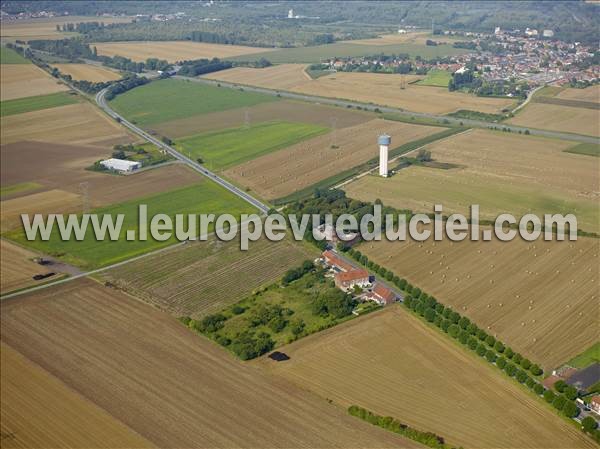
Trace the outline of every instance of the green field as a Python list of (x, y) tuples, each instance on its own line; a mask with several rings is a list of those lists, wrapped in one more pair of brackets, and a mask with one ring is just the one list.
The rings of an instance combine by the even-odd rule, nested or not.
[[(115, 263), (143, 253), (173, 244), (177, 241), (174, 236), (165, 241), (155, 241), (149, 233), (146, 241), (137, 240), (139, 227), (138, 204), (146, 204), (148, 209), (148, 224), (154, 214), (165, 214), (172, 217), (176, 214), (214, 214), (229, 213), (236, 216), (242, 213), (250, 213), (257, 212), (250, 205), (213, 182), (204, 181), (195, 185), (140, 199), (93, 210), (92, 214), (100, 214), (100, 221), (103, 214), (109, 214), (116, 220), (116, 214), (125, 214), (119, 240), (109, 242), (107, 233), (105, 241), (97, 241), (94, 237), (90, 224), (83, 241), (76, 241), (73, 236), (69, 241), (62, 241), (55, 226), (49, 241), (38, 239), (30, 242), (26, 239), (24, 231), (20, 229), (7, 233), (6, 237), (26, 246), (32, 247), (44, 253), (58, 257), (68, 263), (87, 269), (91, 269)], [(126, 230), (136, 230), (136, 240), (126, 241)], [(207, 230), (214, 230), (212, 223)]]
[(428, 86), (443, 87), (447, 87), (452, 77), (449, 71), (443, 70), (431, 69), (427, 74), (426, 78), (417, 82), (416, 84), (421, 85)]
[(79, 99), (75, 96), (65, 92), (57, 92), (59, 93), (22, 98), (0, 102), (0, 116), (6, 116), (61, 106), (77, 103)]
[(600, 342), (597, 342), (585, 351), (567, 362), (567, 365), (577, 368), (585, 368), (594, 363), (600, 363)]
[(4, 186), (0, 188), (0, 197), (3, 198), (13, 194), (31, 191), (42, 187), (42, 185), (34, 182), (25, 182), (23, 183), (15, 184)]
[(0, 64), (28, 64), (31, 62), (25, 58), (12, 49), (10, 49), (4, 46), (0, 46)]
[(221, 88), (188, 81), (167, 79), (153, 82), (131, 90), (118, 96), (110, 102), (114, 109), (129, 120), (143, 126), (155, 124), (165, 121), (236, 108), (252, 106), (264, 102), (277, 101), (276, 97), (226, 88)]
[(575, 146), (564, 151), (565, 152), (584, 155), (598, 157), (600, 157), (600, 144), (587, 143), (583, 143)]
[(324, 59), (339, 57), (356, 57), (380, 54), (407, 54), (412, 58), (419, 56), (425, 59), (462, 54), (467, 51), (463, 49), (457, 49), (450, 45), (427, 46), (420, 44), (414, 44), (408, 43), (384, 45), (366, 45), (347, 43), (335, 43), (325, 45), (306, 47), (289, 48), (273, 51), (248, 55), (244, 55), (227, 59), (238, 61), (256, 61), (262, 58), (266, 58), (273, 63), (317, 63)]
[(194, 159), (201, 158), (206, 166), (211, 169), (222, 169), (239, 164), (262, 155), (291, 145), (303, 140), (327, 132), (328, 128), (310, 124), (285, 122), (263, 122), (265, 123), (254, 124), (250, 127), (234, 128), (205, 133), (180, 139), (176, 143), (176, 148), (185, 155), (189, 155)]

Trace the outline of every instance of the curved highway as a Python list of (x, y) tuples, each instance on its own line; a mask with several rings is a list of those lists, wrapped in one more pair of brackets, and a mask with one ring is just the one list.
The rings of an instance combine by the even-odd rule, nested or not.
[(183, 155), (174, 148), (164, 143), (130, 122), (109, 107), (106, 101), (105, 96), (107, 89), (104, 89), (97, 94), (95, 98), (97, 104), (102, 109), (110, 116), (147, 141), (166, 151), (172, 156), (213, 181), (217, 183), (237, 196), (251, 204), (265, 214), (269, 211), (270, 207), (260, 201), (234, 185), (220, 177), (213, 172), (207, 169), (202, 165)]
[(372, 111), (377, 108), (380, 112), (392, 113), (404, 116), (408, 118), (414, 117), (438, 120), (447, 120), (447, 123), (469, 127), (490, 129), (495, 127), (501, 129), (505, 128), (514, 133), (529, 131), (531, 135), (588, 143), (598, 144), (600, 139), (590, 136), (516, 126), (500, 122), (495, 123), (477, 120), (458, 118), (447, 116), (413, 112), (401, 109), (369, 103), (365, 103), (303, 94), (233, 83), (222, 81), (203, 78), (194, 78), (182, 76), (174, 76), (174, 78), (212, 85), (219, 85), (223, 87), (239, 89), (242, 88), (247, 91), (314, 103), (325, 104), (342, 107), (362, 108), (363, 110)]

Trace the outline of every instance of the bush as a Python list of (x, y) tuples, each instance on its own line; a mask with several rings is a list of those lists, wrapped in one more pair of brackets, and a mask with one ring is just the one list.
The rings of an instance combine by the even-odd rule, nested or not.
[(507, 363), (505, 358), (503, 357), (499, 357), (496, 361), (496, 366), (497, 364), (498, 368), (503, 369)]
[(569, 418), (573, 418), (579, 415), (580, 411), (580, 410), (574, 402), (570, 401), (566, 401), (562, 409), (563, 414)]
[(452, 323), (448, 320), (446, 319), (442, 322), (441, 327), (441, 328), (444, 332), (448, 332), (449, 328), (451, 324)]
[(590, 416), (586, 416), (588, 417), (583, 418), (582, 422), (581, 422), (583, 431), (588, 432), (588, 433), (594, 431), (598, 426), (598, 424), (595, 419)]
[(546, 390), (543, 394), (544, 399), (549, 403), (552, 403), (556, 397), (556, 396), (553, 391), (549, 390)]
[(469, 337), (469, 335), (467, 331), (463, 330), (459, 333), (459, 338), (458, 338), (461, 344), (466, 345), (468, 341)]
[(528, 376), (527, 377), (526, 384), (528, 388), (533, 389), (534, 387), (537, 383), (534, 379)]
[(479, 344), (476, 350), (476, 353), (480, 356), (484, 357), (487, 351), (486, 348), (483, 344)]
[(448, 330), (448, 334), (454, 338), (457, 338), (459, 334), (460, 330), (460, 328), (457, 324), (454, 324), (450, 325)]
[(517, 369), (516, 366), (512, 363), (507, 363), (504, 368), (504, 371), (511, 377), (515, 375)]
[(576, 399), (578, 396), (578, 389), (573, 386), (569, 385), (564, 391), (564, 395), (570, 400), (572, 401)]
[(207, 316), (199, 322), (198, 321), (196, 327), (200, 332), (205, 333), (212, 333), (217, 331), (224, 326), (224, 321), (226, 321), (226, 317), (218, 312), (217, 314), (209, 315)]
[(544, 387), (540, 383), (536, 383), (533, 388), (534, 392), (539, 395), (542, 395), (544, 392)]
[(558, 380), (554, 385), (555, 390), (561, 393), (563, 393), (566, 389), (568, 386), (565, 381), (561, 379), (562, 380)]
[(477, 339), (474, 337), (470, 337), (468, 343), (469, 348), (472, 350), (476, 350), (479, 344)]
[(552, 402), (552, 406), (559, 411), (562, 411), (567, 401), (565, 397), (561, 395), (557, 395)]
[(484, 330), (480, 329), (479, 329), (477, 333), (477, 338), (478, 336), (479, 340), (483, 341), (487, 338), (487, 334)]
[(486, 359), (490, 362), (493, 363), (495, 362), (497, 357), (495, 352), (492, 350), (488, 350), (485, 355)]
[(533, 364), (529, 369), (532, 374), (536, 376), (539, 376), (543, 374), (543, 370), (536, 364)]
[(434, 309), (430, 308), (426, 308), (424, 316), (425, 318), (428, 322), (433, 322), (437, 316)]
[(526, 370), (528, 370), (531, 366), (531, 362), (527, 359), (523, 359), (521, 362), (521, 366)]
[(528, 376), (527, 375), (525, 371), (521, 370), (517, 370), (515, 377), (520, 383), (524, 383), (527, 379)]
[(436, 316), (433, 322), (438, 328), (440, 328), (443, 321), (443, 319), (440, 315), (436, 315)]
[(513, 362), (517, 364), (520, 364), (523, 358), (520, 354), (516, 353), (515, 353), (512, 358)]
[(505, 349), (505, 355), (507, 359), (513, 359), (511, 358), (515, 355), (514, 354), (513, 350), (509, 347)]
[(246, 309), (240, 305), (237, 304), (232, 307), (232, 311), (235, 315), (239, 315), (245, 312)]
[(505, 349), (505, 347), (502, 342), (498, 341), (496, 341), (496, 342), (494, 345), (494, 349), (499, 353), (503, 353)]
[(485, 340), (485, 341), (488, 346), (492, 347), (495, 345), (496, 341), (496, 340), (493, 336), (489, 335), (488, 335)]

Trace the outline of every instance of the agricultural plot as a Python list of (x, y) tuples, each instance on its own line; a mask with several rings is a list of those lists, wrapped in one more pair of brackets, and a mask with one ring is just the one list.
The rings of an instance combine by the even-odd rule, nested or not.
[(43, 189), (43, 185), (33, 182), (22, 182), (24, 183), (13, 184), (0, 187), (0, 197), (2, 200), (17, 196), (20, 194), (26, 194), (39, 189)]
[(51, 213), (63, 214), (78, 211), (83, 207), (83, 198), (77, 193), (73, 193), (58, 189), (53, 189), (16, 198), (1, 201), (2, 211), (0, 222), (0, 229), (3, 234), (22, 227), (21, 214), (41, 214), (45, 215)]
[(592, 86), (584, 89), (569, 88), (561, 89), (547, 87), (538, 92), (529, 104), (513, 118), (508, 121), (514, 124), (533, 128), (546, 129), (595, 136), (600, 136), (600, 112), (592, 107), (600, 105), (600, 86)]
[(496, 368), (468, 353), (437, 330), (412, 317), (397, 305), (293, 343), (281, 349), (291, 359), (282, 364), (266, 359), (260, 360), (258, 364), (304, 388), (345, 407), (355, 404), (367, 408), (380, 415), (391, 416), (412, 427), (433, 432), (444, 437), (448, 443), (468, 448), (589, 448), (595, 445), (574, 427), (568, 425), (540, 400), (536, 399), (498, 372)]
[[(449, 92), (446, 87), (421, 86), (413, 82), (423, 78), (422, 76), (410, 75), (368, 73), (338, 72), (325, 75), (313, 80), (306, 79), (301, 65), (274, 66), (262, 69), (236, 68), (210, 74), (209, 78), (230, 82), (274, 89), (282, 89), (305, 94), (337, 98), (401, 108), (417, 112), (440, 114), (446, 114), (461, 109), (467, 109), (487, 113), (496, 113), (512, 105), (514, 101), (510, 99), (483, 97), (457, 92)], [(289, 72), (289, 76), (283, 75)]]
[[(78, 241), (72, 238), (66, 242), (61, 240), (58, 231), (54, 228), (49, 241), (36, 240), (28, 241), (22, 228), (11, 232), (6, 236), (23, 244), (34, 248), (46, 254), (55, 255), (70, 264), (84, 268), (91, 268), (103, 266), (118, 262), (146, 252), (170, 245), (176, 242), (174, 235), (163, 241), (155, 240), (149, 233), (147, 240), (126, 240), (126, 230), (134, 230), (138, 237), (140, 231), (138, 213), (139, 204), (147, 204), (147, 216), (151, 218), (155, 214), (167, 214), (173, 222), (175, 214), (220, 214), (226, 212), (238, 217), (240, 213), (252, 213), (256, 211), (247, 203), (211, 181), (204, 180), (194, 185), (162, 193), (93, 210), (91, 213), (111, 215), (115, 217), (119, 214), (124, 214), (123, 225), (117, 241), (108, 240), (100, 241), (95, 239), (91, 227), (87, 229), (84, 240)], [(208, 232), (214, 231), (214, 222), (208, 227)]]
[(250, 107), (236, 108), (218, 112), (203, 114), (201, 120), (194, 116), (160, 123), (150, 126), (149, 129), (159, 134), (168, 136), (174, 139), (200, 133), (248, 125), (252, 126), (257, 123), (280, 120), (305, 123), (317, 126), (334, 127), (341, 129), (357, 125), (372, 119), (374, 115), (370, 113), (323, 105), (309, 104), (305, 102), (282, 100), (281, 101), (261, 103)]
[(297, 267), (306, 259), (314, 259), (318, 252), (311, 246), (286, 240), (279, 242), (271, 242), (265, 239), (251, 243), (248, 251), (240, 251), (238, 241), (222, 242), (214, 238), (205, 242), (199, 242), (175, 248), (155, 256), (148, 257), (102, 274), (102, 279), (109, 281), (126, 291), (176, 316), (190, 316), (195, 319), (217, 312), (251, 294), (255, 289), (278, 280), (288, 269)]
[(331, 133), (304, 141), (287, 148), (255, 159), (226, 170), (224, 173), (239, 184), (256, 192), (261, 196), (270, 199), (280, 198), (313, 185), (322, 180), (349, 169), (378, 156), (376, 144), (377, 136), (385, 132), (391, 135), (394, 147), (438, 132), (440, 128), (374, 119), (360, 125), (344, 129), (343, 132)]
[(303, 123), (281, 122), (264, 122), (247, 127), (233, 128), (187, 137), (176, 141), (176, 148), (185, 155), (190, 155), (195, 159), (200, 158), (209, 169), (219, 170), (248, 161), (255, 158), (292, 145), (304, 140), (327, 132), (328, 128)]
[(600, 342), (595, 343), (583, 352), (567, 362), (568, 365), (577, 368), (585, 368), (595, 363), (600, 363)]
[(131, 140), (127, 131), (116, 122), (100, 112), (97, 108), (88, 103), (78, 103), (74, 104), (56, 107), (7, 116), (3, 118), (0, 124), (3, 145), (23, 141), (36, 141), (52, 143), (63, 143), (89, 145), (102, 145), (111, 146), (116, 143), (123, 143)]
[(431, 32), (411, 32), (409, 33), (401, 34), (399, 33), (383, 35), (373, 38), (344, 41), (343, 42), (358, 45), (369, 45), (367, 46), (380, 45), (382, 46), (403, 43), (414, 43), (416, 42), (424, 44), (426, 39), (431, 37)]
[(32, 276), (39, 274), (46, 274), (51, 271), (47, 268), (32, 261), (37, 255), (32, 252), (11, 243), (1, 238), (0, 243), (0, 253), (2, 260), (0, 267), (0, 293), (5, 294), (9, 292), (38, 284), (39, 282), (32, 279)]
[(50, 94), (69, 90), (67, 86), (61, 84), (55, 79), (41, 69), (32, 64), (0, 64), (0, 84), (1, 88), (0, 97), (0, 101), (12, 100), (19, 98)]
[(215, 87), (187, 81), (177, 80), (160, 80), (134, 89), (116, 97), (111, 103), (111, 107), (128, 119), (139, 125), (146, 126), (170, 120), (186, 118), (191, 116), (243, 107), (249, 107), (260, 103), (276, 101), (276, 97)]
[[(171, 317), (116, 291), (89, 280), (81, 280), (1, 304), (2, 317), (1, 340), (63, 382), (65, 386), (105, 411), (112, 417), (158, 447), (269, 448), (310, 447), (347, 448), (381, 448), (388, 447), (417, 448), (416, 444), (348, 416), (346, 412), (283, 380), (262, 373), (237, 361), (219, 347), (194, 334)], [(82, 353), (87, 361), (81, 364)]]
[(425, 86), (443, 87), (443, 88), (447, 87), (449, 83), (452, 78), (452, 75), (449, 71), (432, 69), (427, 74), (425, 78), (417, 82), (418, 85)]
[(100, 17), (86, 16), (65, 16), (61, 17), (19, 20), (12, 21), (3, 20), (0, 27), (2, 40), (7, 40), (12, 41), (19, 40), (54, 39), (64, 39), (76, 35), (76, 33), (70, 33), (60, 32), (56, 30), (56, 26), (68, 23), (95, 22), (102, 22), (106, 24), (115, 23), (127, 23), (133, 20), (129, 17), (112, 17), (104, 16)]
[(597, 329), (598, 315), (596, 306), (599, 293), (597, 266), (599, 262), (600, 240), (581, 237), (577, 241), (569, 242), (544, 241), (528, 242), (518, 239), (506, 243), (496, 240), (489, 242), (465, 240), (461, 242), (442, 241), (414, 242), (372, 242), (360, 245), (359, 249), (375, 262), (394, 272), (469, 318), (481, 327), (548, 371), (560, 365), (587, 348), (598, 339)]
[(117, 55), (129, 58), (135, 61), (144, 61), (149, 58), (153, 58), (164, 59), (172, 63), (187, 60), (220, 58), (221, 59), (244, 55), (250, 55), (256, 53), (269, 53), (268, 49), (256, 47), (185, 41), (133, 41), (129, 42), (104, 42), (90, 44), (98, 49), (98, 55), (113, 56)]
[(62, 73), (70, 76), (75, 80), (86, 80), (92, 82), (106, 82), (120, 79), (121, 75), (117, 72), (101, 66), (89, 64), (53, 64), (53, 67), (57, 68)]
[(507, 121), (508, 123), (520, 126), (566, 132), (600, 137), (600, 127), (599, 122), (600, 114), (598, 110), (591, 109), (532, 102), (526, 106), (514, 117)]
[(600, 157), (600, 144), (582, 143), (583, 144), (576, 145), (564, 151), (571, 153), (585, 155), (589, 156)]
[(532, 212), (541, 216), (546, 213), (572, 213), (576, 215), (579, 228), (599, 232), (600, 213), (597, 204), (600, 193), (600, 177), (596, 167), (584, 157), (563, 152), (574, 145), (570, 142), (481, 130), (475, 130), (442, 139), (426, 146), (435, 161), (458, 165), (457, 169), (443, 170), (429, 167), (413, 166), (399, 170), (392, 178), (385, 179), (374, 176), (364, 177), (344, 187), (349, 197), (370, 201), (380, 198), (386, 204), (399, 208), (406, 208), (421, 212), (432, 212), (434, 204), (443, 204), (445, 214), (456, 212), (468, 214), (470, 205), (479, 203), (481, 218), (493, 219), (500, 213), (524, 214)]
[(52, 94), (22, 98), (11, 100), (7, 100), (0, 103), (0, 117), (45, 109), (49, 109), (55, 107), (78, 103), (78, 97), (65, 92), (59, 92)]
[(55, 377), (29, 361), (10, 347), (2, 343), (0, 351), (2, 363), (0, 406), (1, 414), (0, 426), (2, 434), (2, 447), (7, 449), (18, 448), (66, 448), (81, 447), (108, 448), (122, 447), (135, 448), (152, 448), (152, 444), (113, 418), (109, 414), (68, 387)]
[(401, 42), (382, 45), (378, 42), (374, 44), (359, 44), (347, 42), (339, 42), (337, 43), (306, 47), (288, 48), (239, 56), (230, 59), (238, 61), (254, 61), (265, 58), (274, 63), (318, 63), (322, 60), (337, 57), (357, 57), (383, 53), (388, 54), (407, 54), (412, 58), (419, 56), (425, 59), (462, 54), (467, 50), (454, 48), (450, 45), (427, 46), (423, 43)]

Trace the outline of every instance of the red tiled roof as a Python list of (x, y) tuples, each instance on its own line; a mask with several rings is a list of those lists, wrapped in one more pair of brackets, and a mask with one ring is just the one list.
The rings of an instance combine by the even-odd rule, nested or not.
[(354, 270), (356, 270), (356, 268), (342, 259), (335, 253), (329, 250), (325, 250), (322, 255), (326, 260), (328, 264), (337, 266), (340, 269), (347, 272)]
[(373, 293), (379, 297), (383, 300), (385, 304), (389, 304), (394, 302), (396, 299), (396, 295), (393, 291), (386, 287), (382, 284), (378, 283), (373, 290)]
[(336, 280), (340, 282), (345, 282), (364, 279), (369, 277), (368, 271), (364, 269), (355, 269), (350, 271), (337, 273), (335, 275)]
[(591, 402), (596, 404), (600, 405), (600, 395), (597, 395), (592, 397)]
[(542, 383), (545, 388), (550, 389), (552, 388), (557, 381), (561, 379), (560, 377), (553, 375), (552, 375), (544, 379)]

